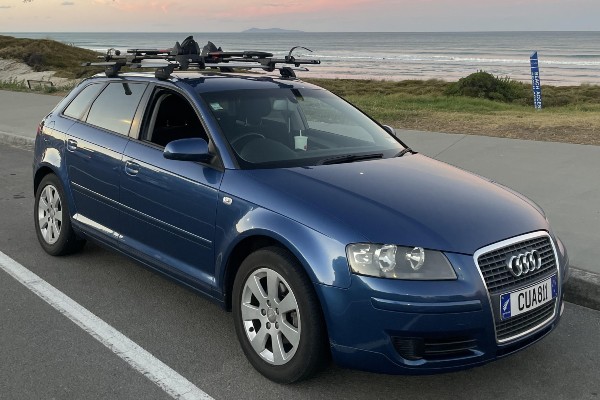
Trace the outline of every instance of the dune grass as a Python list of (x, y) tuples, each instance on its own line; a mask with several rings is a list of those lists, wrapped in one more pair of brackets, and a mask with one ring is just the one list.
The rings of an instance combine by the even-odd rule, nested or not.
[(36, 71), (57, 71), (56, 77), (61, 77), (75, 79), (85, 77), (101, 71), (102, 70), (97, 68), (81, 67), (81, 62), (93, 61), (97, 61), (98, 53), (93, 51), (76, 47), (52, 40), (48, 39), (36, 39), (16, 38), (9, 36), (0, 35), (0, 58), (17, 60), (25, 63)]

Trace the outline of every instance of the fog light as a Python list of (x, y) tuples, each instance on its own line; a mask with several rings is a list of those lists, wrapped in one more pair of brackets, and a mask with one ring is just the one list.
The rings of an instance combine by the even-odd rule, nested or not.
[(424, 357), (425, 349), (424, 342), (423, 338), (410, 338), (392, 337), (392, 342), (396, 350), (402, 358), (412, 361), (420, 360)]

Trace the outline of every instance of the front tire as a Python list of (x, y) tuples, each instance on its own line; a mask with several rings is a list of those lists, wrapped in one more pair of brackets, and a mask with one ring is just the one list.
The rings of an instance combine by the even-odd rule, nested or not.
[(295, 258), (286, 251), (276, 247), (269, 247), (250, 254), (242, 263), (236, 276), (233, 288), (233, 314), (236, 333), (245, 354), (253, 366), (267, 378), (280, 383), (291, 383), (306, 379), (313, 375), (323, 366), (328, 354), (327, 337), (320, 306), (312, 284)]
[(77, 237), (72, 228), (68, 206), (62, 186), (57, 176), (53, 174), (48, 174), (42, 180), (36, 192), (34, 210), (34, 218), (36, 233), (39, 241), (43, 249), (49, 254), (55, 256), (59, 256), (73, 253), (79, 251), (85, 243), (85, 241)]

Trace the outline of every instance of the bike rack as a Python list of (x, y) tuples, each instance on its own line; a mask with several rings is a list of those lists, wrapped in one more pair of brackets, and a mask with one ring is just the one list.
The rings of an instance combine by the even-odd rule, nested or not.
[(203, 47), (202, 51), (193, 36), (189, 36), (182, 43), (176, 42), (174, 47), (167, 49), (128, 49), (126, 55), (113, 48), (108, 49), (105, 55), (98, 57), (104, 61), (95, 63), (87, 62), (81, 66), (103, 66), (107, 77), (117, 77), (122, 67), (137, 68), (152, 68), (156, 69), (155, 75), (157, 79), (167, 80), (175, 70), (185, 71), (191, 68), (202, 70), (209, 68), (217, 68), (224, 72), (232, 72), (233, 68), (250, 69), (260, 69), (271, 72), (278, 68), (283, 78), (296, 78), (295, 70), (308, 71), (303, 65), (319, 65), (321, 60), (313, 59), (296, 58), (292, 53), (299, 48), (312, 52), (309, 48), (298, 46), (293, 47), (285, 57), (281, 58), (274, 57), (272, 53), (256, 51), (224, 52), (220, 47), (218, 48), (210, 41)]

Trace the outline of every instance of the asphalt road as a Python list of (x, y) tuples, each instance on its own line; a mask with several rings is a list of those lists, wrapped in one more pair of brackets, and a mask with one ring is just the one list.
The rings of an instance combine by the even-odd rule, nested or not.
[(63, 98), (59, 96), (42, 95), (33, 93), (6, 91), (0, 90), (0, 132), (5, 132), (31, 138), (35, 137), (36, 129), (39, 123), (56, 105)]
[[(342, 369), (332, 365), (315, 379), (292, 386), (277, 385), (260, 376), (247, 362), (235, 338), (231, 315), (205, 299), (118, 254), (88, 243), (83, 252), (70, 257), (54, 258), (44, 253), (38, 244), (33, 227), (33, 199), (31, 179), (32, 152), (0, 145), (0, 250), (45, 280), (115, 328), (183, 376), (215, 399), (389, 399), (404, 398), (437, 399), (455, 398), (468, 399), (600, 399), (600, 312), (568, 304), (560, 327), (543, 341), (517, 354), (488, 365), (462, 372), (431, 376), (387, 376)], [(14, 399), (55, 398), (61, 399), (132, 398), (156, 399), (169, 398), (164, 392), (63, 315), (48, 305), (5, 272), (0, 270), (0, 398)]]

